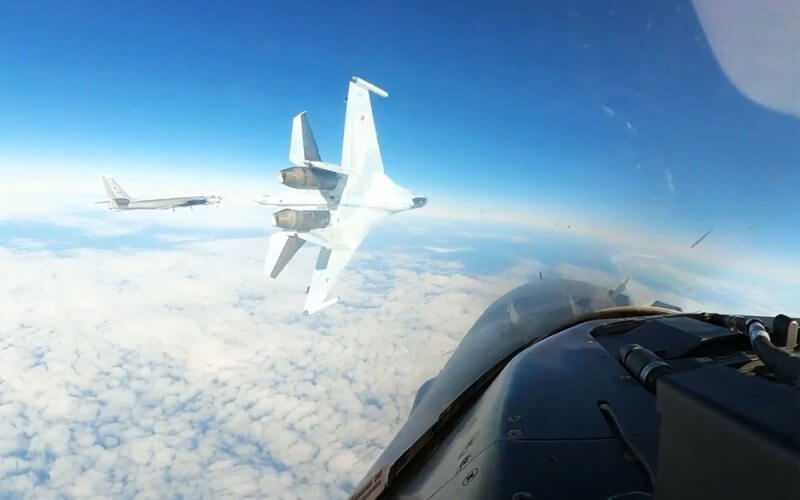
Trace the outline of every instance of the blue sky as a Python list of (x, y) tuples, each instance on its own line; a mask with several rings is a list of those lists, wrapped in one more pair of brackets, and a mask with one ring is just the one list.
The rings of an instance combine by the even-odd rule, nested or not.
[[(800, 120), (751, 103), (730, 84), (714, 59), (690, 3), (623, 2), (599, 5), (586, 1), (552, 5), (515, 2), (474, 5), (420, 2), (414, 4), (302, 2), (298, 4), (253, 2), (220, 3), (102, 2), (2, 3), (0, 20), (0, 161), (13, 170), (13, 159), (42, 157), (81, 160), (165, 165), (191, 174), (222, 170), (268, 182), (274, 168), (285, 165), (290, 117), (307, 108), (325, 160), (339, 160), (346, 79), (356, 73), (390, 90), (390, 99), (374, 104), (387, 172), (400, 183), (439, 198), (534, 205), (538, 203), (660, 227), (690, 240), (714, 224), (716, 240), (744, 244), (743, 229), (768, 239), (780, 254), (789, 254), (786, 237), (772, 236), (800, 222), (794, 200), (800, 175)], [(762, 197), (757, 204), (744, 202), (754, 191)], [(793, 233), (787, 241), (797, 244), (800, 237)]]

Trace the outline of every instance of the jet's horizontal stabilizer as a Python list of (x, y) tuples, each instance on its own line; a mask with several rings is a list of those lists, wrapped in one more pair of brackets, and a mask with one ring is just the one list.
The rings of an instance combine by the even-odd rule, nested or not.
[(276, 232), (270, 237), (269, 246), (265, 262), (264, 272), (271, 278), (276, 278), (286, 265), (303, 245), (305, 240), (295, 235), (291, 235), (285, 232)]
[(305, 166), (307, 162), (320, 162), (321, 160), (316, 142), (307, 117), (307, 112), (302, 112), (294, 117), (292, 124), (292, 128), (289, 159), (292, 164), (296, 166)]

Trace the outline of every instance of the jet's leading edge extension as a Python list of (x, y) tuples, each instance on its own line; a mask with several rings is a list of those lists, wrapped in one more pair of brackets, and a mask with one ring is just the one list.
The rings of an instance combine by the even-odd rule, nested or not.
[(276, 277), (306, 241), (319, 245), (320, 249), (304, 306), (304, 315), (312, 314), (337, 302), (339, 297), (328, 298), (329, 291), (336, 278), (352, 257), (372, 227), (388, 216), (398, 212), (423, 207), (427, 201), (427, 197), (415, 195), (394, 183), (384, 172), (370, 100), (370, 91), (382, 97), (389, 97), (387, 92), (357, 77), (353, 77), (349, 84), (341, 161), (341, 166), (322, 162), (305, 111), (293, 118), (289, 158), (292, 167), (280, 171), (278, 177), (280, 183), (297, 190), (285, 197), (266, 196), (260, 204), (285, 207), (273, 215), (274, 224), (281, 230), (271, 236), (265, 263), (265, 273), (272, 278)]
[(187, 207), (192, 208), (192, 206), (217, 204), (223, 199), (219, 196), (198, 196), (143, 200), (139, 199), (133, 199), (111, 178), (103, 177), (104, 186), (110, 200), (97, 203), (107, 203), (110, 210), (131, 210), (154, 209), (173, 209), (183, 207)]

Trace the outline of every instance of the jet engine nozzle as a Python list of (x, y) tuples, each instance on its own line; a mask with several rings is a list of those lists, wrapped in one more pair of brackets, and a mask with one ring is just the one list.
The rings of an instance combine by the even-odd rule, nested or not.
[(315, 167), (290, 167), (280, 171), (278, 177), (279, 182), (289, 187), (297, 189), (334, 190), (339, 182), (338, 176), (335, 172)]
[(302, 211), (291, 209), (283, 209), (273, 214), (274, 225), (280, 228), (302, 232), (327, 227), (330, 222), (330, 212), (324, 210)]

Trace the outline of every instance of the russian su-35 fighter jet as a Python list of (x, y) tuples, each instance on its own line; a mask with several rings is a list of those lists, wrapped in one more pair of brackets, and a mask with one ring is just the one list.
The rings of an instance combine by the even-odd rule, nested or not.
[(134, 199), (129, 196), (114, 179), (103, 177), (104, 186), (110, 200), (97, 203), (107, 203), (110, 210), (175, 209), (175, 208), (186, 207), (192, 208), (192, 206), (218, 204), (223, 199), (219, 196), (201, 196), (181, 197), (158, 199)]
[(384, 172), (370, 100), (370, 92), (383, 97), (389, 97), (387, 92), (357, 77), (353, 77), (349, 84), (341, 162), (341, 166), (322, 162), (305, 111), (293, 118), (289, 159), (294, 166), (280, 171), (278, 177), (279, 182), (297, 190), (286, 196), (266, 196), (260, 203), (267, 205), (286, 207), (273, 214), (273, 222), (280, 230), (271, 236), (265, 263), (265, 273), (272, 278), (276, 277), (306, 241), (319, 245), (320, 249), (304, 306), (304, 315), (312, 314), (337, 302), (339, 297), (327, 298), (332, 284), (354, 254), (372, 227), (388, 216), (398, 212), (423, 207), (427, 201), (426, 196), (417, 196), (394, 183)]

